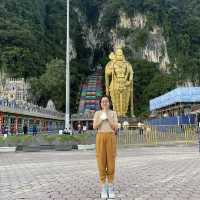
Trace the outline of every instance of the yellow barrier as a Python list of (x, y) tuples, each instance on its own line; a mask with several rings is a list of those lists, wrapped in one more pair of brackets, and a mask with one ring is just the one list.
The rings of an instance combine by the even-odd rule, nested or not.
[(184, 143), (186, 144), (197, 143), (197, 132), (196, 134), (197, 126), (195, 125), (191, 125), (171, 126), (149, 126), (145, 125), (141, 131), (136, 127), (132, 127), (127, 129), (121, 130), (120, 131), (118, 135), (118, 145), (132, 145), (136, 144), (153, 145), (169, 144)]

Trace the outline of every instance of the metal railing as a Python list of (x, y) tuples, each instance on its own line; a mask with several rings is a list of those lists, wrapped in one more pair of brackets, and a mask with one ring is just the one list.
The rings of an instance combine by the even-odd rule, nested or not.
[(129, 129), (125, 129), (119, 132), (117, 139), (117, 142), (119, 146), (133, 145), (160, 145), (181, 144), (197, 144), (198, 142), (197, 126), (195, 125), (183, 125), (179, 126), (145, 126), (142, 128), (136, 128), (136, 127)]

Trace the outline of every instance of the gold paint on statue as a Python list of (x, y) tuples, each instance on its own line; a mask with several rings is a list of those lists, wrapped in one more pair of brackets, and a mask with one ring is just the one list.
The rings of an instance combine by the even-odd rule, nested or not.
[(113, 110), (115, 110), (116, 111), (118, 116), (122, 117), (126, 116), (127, 112), (128, 112), (129, 104), (131, 104), (131, 113), (133, 117), (133, 70), (131, 64), (127, 61), (125, 59), (123, 52), (121, 48), (117, 48), (115, 52), (116, 53), (112, 52), (109, 56), (110, 60), (107, 64), (105, 70), (106, 95), (111, 96), (112, 101), (113, 105)]

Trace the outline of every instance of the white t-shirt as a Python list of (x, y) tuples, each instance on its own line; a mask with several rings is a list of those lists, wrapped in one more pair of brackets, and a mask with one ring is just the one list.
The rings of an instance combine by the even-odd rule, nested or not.
[[(98, 130), (98, 132), (114, 132), (114, 131), (111, 127), (108, 121), (108, 119), (102, 121), (100, 117), (100, 116), (105, 113), (102, 111), (96, 111), (93, 119), (94, 123), (98, 123), (98, 124), (100, 123), (99, 127), (97, 128)], [(118, 122), (117, 115), (115, 111), (109, 110), (108, 110), (106, 114), (109, 119), (115, 124), (116, 124), (116, 128), (118, 124)]]

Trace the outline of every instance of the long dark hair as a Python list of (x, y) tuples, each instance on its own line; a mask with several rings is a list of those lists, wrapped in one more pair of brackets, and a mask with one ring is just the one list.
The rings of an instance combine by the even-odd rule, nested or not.
[(101, 103), (101, 102), (103, 98), (107, 98), (109, 101), (109, 109), (112, 109), (112, 102), (109, 96), (105, 95), (101, 96), (99, 100), (99, 104), (100, 110), (102, 110)]

